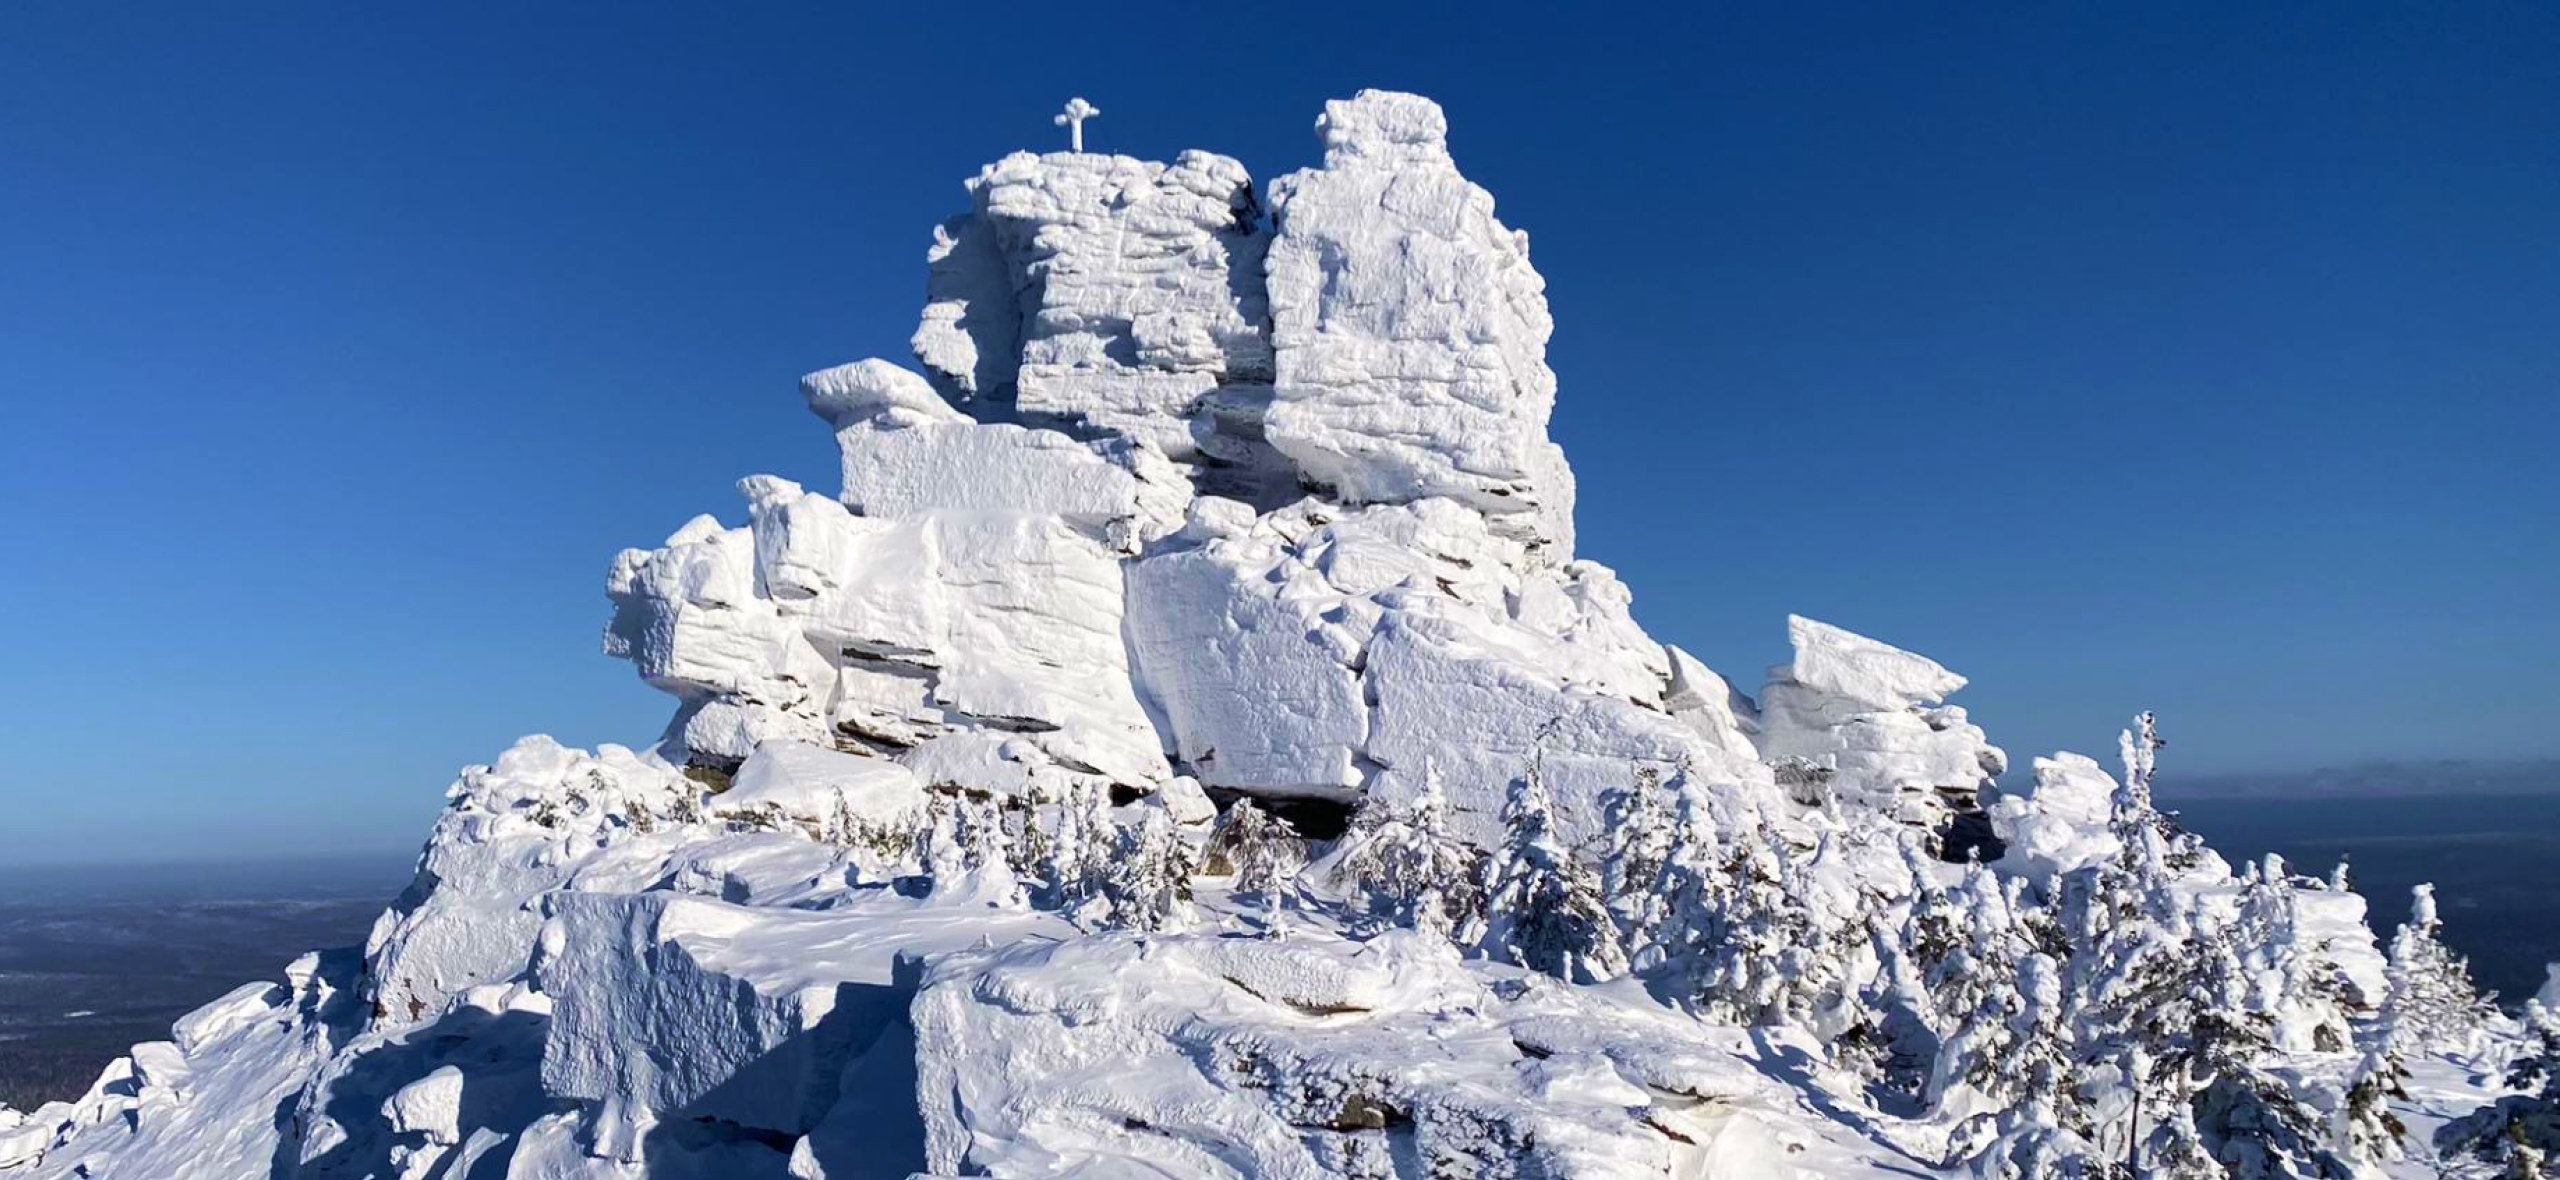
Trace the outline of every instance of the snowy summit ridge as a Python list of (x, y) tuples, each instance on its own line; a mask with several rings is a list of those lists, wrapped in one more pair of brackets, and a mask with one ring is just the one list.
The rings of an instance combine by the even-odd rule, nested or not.
[(934, 230), (913, 365), (869, 358), (801, 379), (844, 460), (835, 495), (762, 474), (742, 480), (743, 524), (706, 515), (612, 562), (605, 646), (677, 703), (655, 745), (579, 751), (533, 736), (457, 780), (416, 873), (359, 950), (319, 952), (211, 1004), (114, 1064), (80, 1100), (0, 1115), (0, 1177), (849, 1177), (904, 1176), (1800, 1177), (1903, 1174), (2361, 1177), (2534, 1168), (2560, 1129), (2560, 1025), (2537, 1005), (2521, 1025), (2483, 1004), (2423, 913), (2380, 950), (2346, 881), (2227, 863), (2151, 808), (2149, 719), (2125, 736), (2121, 778), (2078, 754), (2036, 759), (2033, 791), (1984, 800), (2007, 758), (1949, 697), (1966, 681), (1927, 658), (1803, 617), (1757, 700), (1635, 623), (1626, 586), (1573, 551), (1573, 474), (1546, 430), (1558, 390), (1543, 353), (1553, 325), (1526, 239), (1456, 167), (1438, 105), (1372, 90), (1325, 107), (1322, 163), (1258, 186), (1238, 160), (1194, 150), (1167, 164), (1081, 151), (1085, 101), (1060, 114), (1077, 151), (1006, 156), (968, 182), (969, 209)]

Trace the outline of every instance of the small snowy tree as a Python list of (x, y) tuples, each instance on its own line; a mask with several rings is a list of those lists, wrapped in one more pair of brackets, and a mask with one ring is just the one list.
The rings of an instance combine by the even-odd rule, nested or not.
[(2495, 1015), (2495, 1008), (2478, 993), (2471, 980), (2467, 962), (2442, 942), (2432, 884), (2414, 886), (2410, 917), (2395, 934), (2388, 953), (2386, 976), (2389, 987), (2382, 1020), (2395, 1028), (2413, 1053), (2472, 1050), (2479, 1032)]
[(1436, 770), (1426, 767), (1421, 794), (1409, 807), (1393, 810), (1372, 797), (1355, 814), (1331, 870), (1333, 878), (1352, 887), (1374, 915), (1444, 938), (1479, 921), (1484, 906), (1479, 865), (1481, 854), (1449, 834), (1447, 801)]
[(2193, 1067), (2205, 1081), (2195, 1100), (2196, 1122), (2211, 1153), (2238, 1180), (2349, 1180), (2354, 1169), (2330, 1147), (2325, 1119), (2306, 1102), (2294, 1081), (2271, 1068), (2278, 1057), (2269, 1011), (2255, 993), (2251, 969), (2243, 963), (2235, 932), (2215, 931), (2200, 941), (2201, 965), (2194, 994)]
[(934, 897), (982, 901), (990, 905), (1013, 906), (1027, 905), (1027, 898), (1013, 870), (1010, 840), (1005, 832), (1001, 813), (992, 797), (963, 792), (935, 792), (929, 800), (922, 846), (923, 865), (932, 882), (931, 891)]
[(1213, 854), (1223, 859), (1233, 878), (1235, 892), (1240, 895), (1259, 894), (1264, 914), (1264, 934), (1274, 938), (1286, 938), (1288, 926), (1284, 910), (1285, 892), (1302, 863), (1294, 830), (1249, 799), (1240, 799), (1230, 806), (1210, 840)]
[(1652, 939), (1663, 918), (1662, 899), (1653, 891), (1675, 839), (1671, 811), (1663, 805), (1667, 791), (1654, 767), (1638, 767), (1630, 785), (1610, 796), (1607, 812), (1609, 844), (1602, 861), (1600, 888), (1625, 942), (1631, 949)]
[(1601, 982), (1623, 973), (1629, 967), (1611, 917), (1601, 899), (1597, 879), (1564, 849), (1553, 833), (1551, 803), (1535, 768), (1513, 783), (1503, 814), (1506, 834), (1492, 873), (1485, 914), (1476, 945), (1489, 956), (1574, 982)]
[(2000, 1103), (1998, 1110), (1979, 1115), (1959, 1129), (1951, 1145), (1959, 1152), (1971, 1151), (1966, 1170), (1983, 1180), (2049, 1180), (2105, 1176), (2108, 1170), (2093, 1145), (2071, 1125), (2070, 1110), (2078, 1105), (2061, 970), (2051, 959), (2037, 952), (2019, 961), (2014, 989), (1957, 1034), (1958, 1041), (1979, 1042), (1992, 1051), (1958, 1050), (1982, 1068), (1970, 1081), (1978, 1091)]
[(1055, 802), (1053, 823), (1042, 829), (1037, 807), (1025, 821), (1027, 831), (1039, 834), (1035, 854), (1029, 855), (1032, 875), (1042, 881), (1046, 904), (1052, 905), (1079, 922), (1109, 907), (1104, 895), (1118, 841), (1104, 792), (1089, 783), (1070, 784)]
[(2387, 1041), (2366, 1051), (2350, 1078), (2338, 1117), (2338, 1137), (2341, 1149), (2350, 1162), (2368, 1171), (2404, 1158), (2407, 1127), (2390, 1106), (2393, 1100), (2407, 1101), (2407, 1068)]
[(1177, 928), (1191, 921), (1191, 878), (1195, 870), (1190, 846), (1182, 839), (1164, 805), (1151, 798), (1140, 805), (1140, 822), (1120, 829), (1115, 856), (1103, 887), (1112, 924), (1126, 928), (1149, 931)]
[(2019, 1086), (2001, 1075), (2001, 1056), (2010, 1051), (2009, 1031), (2021, 1001), (2017, 990), (2021, 958), (2032, 952), (2020, 933), (2019, 899), (1978, 864), (1969, 865), (1960, 881), (1937, 901), (1925, 896), (1915, 903), (1905, 934), (1905, 945), (1922, 966), (1930, 1003), (1929, 1020), (1938, 1041), (1920, 1097), (1943, 1111), (1967, 1088), (1995, 1103), (2014, 1095)]

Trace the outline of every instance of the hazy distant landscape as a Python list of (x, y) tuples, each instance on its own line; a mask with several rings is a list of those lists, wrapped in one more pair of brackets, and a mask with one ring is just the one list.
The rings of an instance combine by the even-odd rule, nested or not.
[(0, 1102), (26, 1110), (48, 1099), (77, 1097), (107, 1063), (135, 1042), (168, 1038), (171, 1020), (247, 981), (281, 979), (286, 964), (305, 950), (360, 943), (372, 921), (410, 877), (412, 854), (388, 852), (283, 863), (205, 863), (128, 866), (0, 866)]
[[(165, 1038), (172, 1019), (246, 981), (279, 978), (286, 963), (305, 950), (360, 943), (375, 916), (406, 882), (412, 865), (407, 853), (384, 853), (299, 862), (0, 869), (0, 1101), (22, 1108), (79, 1094), (106, 1063), (136, 1041)], [(2350, 856), (2356, 885), (2374, 902), (2373, 922), (2384, 935), (2405, 917), (2410, 885), (2437, 882), (2448, 941), (2472, 958), (2476, 978), (2512, 1004), (2540, 987), (2546, 961), (2560, 958), (2560, 910), (2548, 904), (2552, 865), (2560, 863), (2560, 827), (2544, 815), (2560, 798), (2511, 794), (2293, 798), (2180, 795), (2164, 790), (2162, 802), (2234, 861), (2273, 850), (2302, 872), (2324, 874), (2342, 852)]]

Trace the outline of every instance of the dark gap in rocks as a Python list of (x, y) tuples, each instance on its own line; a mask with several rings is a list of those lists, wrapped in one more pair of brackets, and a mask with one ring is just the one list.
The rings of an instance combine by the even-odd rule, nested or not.
[(712, 794), (721, 794), (728, 790), (736, 773), (743, 764), (743, 759), (727, 758), (699, 753), (693, 753), (682, 770), (684, 776), (702, 785)]
[(1287, 824), (1298, 837), (1312, 841), (1336, 840), (1347, 830), (1357, 801), (1297, 796), (1263, 796), (1231, 788), (1209, 787), (1204, 789), (1222, 814), (1239, 799), (1250, 798), (1267, 813)]

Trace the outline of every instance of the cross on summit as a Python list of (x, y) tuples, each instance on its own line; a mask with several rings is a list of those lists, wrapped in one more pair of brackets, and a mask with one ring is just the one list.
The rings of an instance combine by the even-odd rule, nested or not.
[(1080, 97), (1072, 97), (1061, 112), (1053, 118), (1053, 124), (1070, 128), (1071, 151), (1083, 152), (1082, 125), (1086, 119), (1099, 116), (1102, 112)]

